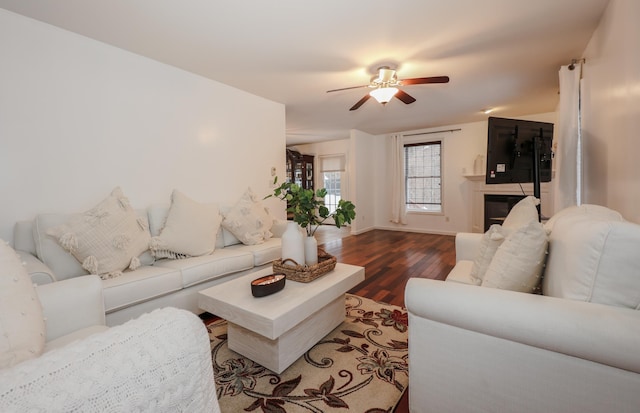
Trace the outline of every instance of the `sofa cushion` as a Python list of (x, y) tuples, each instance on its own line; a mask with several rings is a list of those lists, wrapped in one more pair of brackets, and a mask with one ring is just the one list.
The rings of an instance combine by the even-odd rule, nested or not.
[(549, 257), (545, 274), (543, 289), (545, 295), (636, 309), (640, 309), (640, 256), (638, 249), (640, 242), (640, 225), (609, 219), (601, 216), (597, 217), (580, 214), (563, 216), (557, 219), (550, 235)]
[(509, 212), (502, 225), (503, 228), (508, 231), (513, 231), (529, 224), (530, 221), (539, 221), (537, 207), (540, 203), (539, 199), (532, 196), (527, 196), (518, 202)]
[(500, 225), (494, 224), (485, 232), (480, 243), (476, 256), (474, 257), (473, 266), (470, 273), (470, 277), (475, 285), (481, 285), (486, 272), (497, 250), (504, 241), (505, 237), (504, 231)]
[(171, 293), (182, 289), (182, 278), (180, 272), (170, 268), (155, 265), (153, 266), (143, 266), (134, 271), (126, 271), (119, 277), (108, 279), (103, 281), (103, 290), (105, 309), (107, 313), (138, 303)]
[(5, 241), (0, 240), (0, 369), (10, 367), (25, 360), (39, 356), (43, 351), (45, 343), (45, 325), (42, 307), (29, 276), (15, 252)]
[(154, 236), (151, 240), (151, 248), (155, 258), (184, 258), (211, 254), (216, 246), (216, 238), (221, 220), (217, 204), (205, 204), (194, 201), (175, 189), (172, 194), (172, 203), (159, 236)]
[(141, 265), (138, 256), (148, 249), (150, 236), (146, 222), (138, 217), (119, 187), (116, 187), (110, 195), (93, 208), (76, 217), (63, 225), (51, 228), (47, 231), (47, 235), (55, 237), (60, 245), (69, 252), (82, 264), (82, 268), (94, 274), (98, 274), (104, 279), (120, 275), (122, 270), (128, 268), (135, 269)]
[(252, 268), (254, 265), (254, 256), (250, 252), (243, 249), (224, 248), (224, 249), (215, 250), (212, 254), (198, 257), (193, 257), (177, 260), (159, 260), (155, 265), (177, 270), (181, 273), (182, 287), (185, 288), (205, 281)]
[(543, 268), (547, 249), (547, 236), (543, 226), (536, 219), (507, 236), (503, 243), (498, 248), (487, 270), (481, 286), (530, 293), (537, 287)]
[(234, 235), (230, 231), (223, 227), (222, 230), (223, 242), (225, 247), (230, 246), (241, 244), (243, 243)]
[(77, 216), (79, 214), (38, 214), (34, 220), (33, 233), (38, 258), (53, 271), (57, 280), (61, 280), (88, 274), (88, 271), (82, 268), (80, 262), (68, 252), (64, 250), (56, 240), (46, 234), (49, 229), (56, 226), (62, 225)]
[(254, 266), (260, 266), (271, 262), (282, 257), (282, 242), (281, 238), (272, 238), (262, 243), (254, 245), (235, 245), (226, 248), (233, 250), (247, 251), (252, 253), (254, 258)]
[(244, 244), (249, 245), (253, 245), (261, 243), (272, 237), (270, 230), (273, 224), (273, 219), (265, 208), (250, 188), (248, 188), (237, 203), (225, 214), (222, 226), (230, 232)]

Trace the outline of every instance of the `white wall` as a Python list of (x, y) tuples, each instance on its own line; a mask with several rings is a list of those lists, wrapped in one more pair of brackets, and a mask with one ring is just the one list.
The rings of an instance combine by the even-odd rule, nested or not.
[[(175, 187), (196, 200), (233, 203), (249, 185), (259, 195), (269, 194), (270, 168), (275, 165), (280, 176), (285, 174), (285, 109), (282, 105), (90, 39), (0, 9), (0, 191), (2, 198), (0, 217), (0, 237), (11, 242), (13, 225), (16, 220), (29, 219), (42, 212), (78, 212), (91, 207), (117, 186), (121, 186), (134, 207), (143, 208), (154, 203), (168, 203), (171, 192)], [(279, 217), (284, 217), (284, 204), (271, 199), (268, 203)]]
[[(474, 161), (477, 155), (486, 155), (488, 121), (443, 126), (436, 128), (401, 132), (406, 135), (418, 133), (462, 129), (459, 131), (430, 134), (404, 138), (406, 142), (437, 140), (442, 140), (443, 182), (443, 214), (407, 213), (407, 225), (390, 223), (391, 208), (388, 198), (391, 192), (390, 171), (388, 170), (390, 149), (387, 136), (380, 136), (376, 141), (376, 155), (372, 162), (377, 167), (377, 179), (375, 226), (377, 228), (429, 233), (452, 234), (459, 232), (470, 232), (472, 228), (471, 215), (472, 184), (463, 174), (472, 174)], [(556, 113), (547, 113), (527, 116), (515, 117), (521, 119), (556, 123)]]
[(378, 183), (374, 178), (378, 165), (374, 162), (375, 144), (377, 137), (357, 130), (351, 130), (350, 137), (350, 147), (349, 152), (351, 155), (348, 163), (349, 173), (349, 180), (351, 200), (356, 205), (356, 219), (352, 223), (352, 233), (357, 234), (365, 232), (375, 228), (375, 215), (377, 207), (376, 202), (376, 192), (378, 187)]
[(638, 47), (640, 36), (640, 3), (636, 0), (611, 0), (600, 23), (584, 53), (586, 60), (583, 73), (583, 100), (584, 178), (584, 202), (604, 205), (619, 211), (626, 219), (640, 223), (640, 160), (638, 156), (640, 152), (640, 53)]

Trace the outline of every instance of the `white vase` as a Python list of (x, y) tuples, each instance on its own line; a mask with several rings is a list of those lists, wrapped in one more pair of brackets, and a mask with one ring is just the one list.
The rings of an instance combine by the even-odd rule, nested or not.
[[(281, 243), (282, 245), (282, 256), (283, 264), (288, 265), (305, 265), (304, 237), (300, 230), (299, 226), (296, 222), (292, 221), (287, 223), (287, 228), (283, 234)], [(288, 259), (295, 261), (295, 264), (290, 261), (285, 261)]]
[(304, 240), (305, 260), (306, 265), (314, 265), (318, 263), (317, 245), (317, 241), (314, 236), (306, 236)]
[(474, 164), (474, 174), (477, 175), (481, 175), (486, 172), (485, 171), (485, 165), (484, 156), (479, 154), (475, 159)]

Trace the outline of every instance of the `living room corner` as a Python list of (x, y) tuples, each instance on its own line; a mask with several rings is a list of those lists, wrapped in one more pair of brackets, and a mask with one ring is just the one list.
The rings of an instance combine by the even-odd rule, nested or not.
[[(419, 0), (333, 2), (225, 3), (142, 0), (134, 2), (67, 2), (55, 0), (0, 0), (0, 188), (3, 194), (0, 218), (0, 412), (222, 412), (328, 413), (342, 411), (375, 413), (470, 412), (640, 412), (640, 189), (640, 113), (640, 0), (488, 0), (484, 2)], [(302, 190), (308, 208), (297, 207), (294, 160), (305, 160), (299, 176), (319, 189), (333, 184), (331, 197)], [(339, 208), (328, 221), (307, 228), (295, 219), (302, 211), (327, 217), (327, 206)], [(567, 92), (565, 73), (576, 89)]]

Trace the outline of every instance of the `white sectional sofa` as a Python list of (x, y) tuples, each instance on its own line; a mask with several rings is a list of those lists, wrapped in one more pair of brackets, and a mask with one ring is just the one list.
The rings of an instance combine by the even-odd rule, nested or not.
[(414, 278), (407, 283), (405, 301), (409, 314), (409, 402), (411, 412), (636, 412), (640, 410), (640, 242), (640, 225), (624, 221), (617, 212), (593, 204), (561, 210), (547, 223), (548, 249), (541, 294), (530, 294), (481, 286), (470, 274), (481, 247), (483, 234), (459, 234), (456, 238), (457, 263), (447, 282)]
[(159, 309), (111, 329), (105, 325), (102, 282), (97, 275), (81, 276), (34, 287), (23, 264), (13, 249), (0, 240), (0, 412), (104, 412), (108, 411), (199, 412), (219, 412), (214, 381), (209, 339), (206, 328), (198, 317), (189, 312), (173, 308)]
[[(154, 259), (149, 250), (139, 256), (142, 265), (134, 271), (128, 270), (118, 277), (102, 280), (107, 325), (116, 325), (158, 308), (170, 306), (188, 310), (195, 313), (203, 312), (197, 306), (197, 291), (204, 289), (255, 270), (281, 257), (281, 235), (286, 228), (286, 221), (275, 220), (271, 229), (273, 237), (260, 244), (244, 245), (230, 232), (220, 226), (217, 236), (215, 250), (211, 254), (180, 259)], [(39, 214), (34, 220), (17, 222), (14, 229), (14, 247), (25, 263), (33, 281), (37, 284), (55, 282), (88, 274), (77, 259), (59, 245), (56, 239), (47, 234), (48, 230), (69, 221), (75, 214)], [(154, 206), (144, 210), (135, 210), (140, 218), (147, 223), (150, 237), (158, 236), (169, 211), (169, 206)]]

